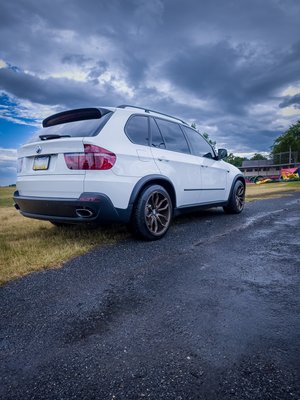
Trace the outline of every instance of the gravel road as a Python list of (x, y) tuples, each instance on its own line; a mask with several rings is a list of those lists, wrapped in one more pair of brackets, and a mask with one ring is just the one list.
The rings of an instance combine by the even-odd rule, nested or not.
[(117, 244), (95, 249), (87, 254), (70, 261), (62, 268), (33, 274), (0, 287), (0, 399), (131, 399), (192, 399), (256, 399), (271, 400), (299, 399), (299, 277), (300, 255), (300, 192), (287, 197), (249, 203), (241, 215), (225, 215), (220, 208), (179, 218), (162, 241), (147, 243), (129, 239)]

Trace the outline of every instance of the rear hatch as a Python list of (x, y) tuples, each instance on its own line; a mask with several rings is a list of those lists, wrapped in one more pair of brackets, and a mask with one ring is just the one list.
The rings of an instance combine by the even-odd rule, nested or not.
[(82, 109), (78, 110), (73, 110), (53, 115), (43, 121), (44, 128), (35, 134), (33, 138), (18, 151), (18, 171), (17, 188), (20, 196), (25, 196), (67, 198), (78, 198), (83, 191), (86, 170), (74, 168), (72, 164), (66, 162), (71, 155), (73, 159), (84, 153), (85, 148), (83, 143), (86, 138), (90, 138), (98, 134), (111, 116), (112, 112), (106, 109)]

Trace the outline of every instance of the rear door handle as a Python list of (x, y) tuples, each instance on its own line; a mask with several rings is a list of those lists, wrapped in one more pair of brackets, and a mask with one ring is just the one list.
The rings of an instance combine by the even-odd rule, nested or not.
[(166, 158), (162, 157), (163, 158), (158, 158), (158, 162), (159, 161), (163, 162), (162, 161), (168, 162), (170, 161)]

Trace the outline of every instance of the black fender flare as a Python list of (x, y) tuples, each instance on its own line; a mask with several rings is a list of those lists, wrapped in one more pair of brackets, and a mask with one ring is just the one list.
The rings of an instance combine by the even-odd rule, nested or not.
[(242, 182), (244, 185), (246, 189), (246, 184), (244, 175), (243, 174), (239, 174), (237, 175), (236, 175), (231, 185), (230, 193), (229, 194), (227, 202), (231, 198), (233, 190), (235, 184), (238, 180), (242, 181)]
[(139, 180), (135, 185), (132, 191), (129, 202), (129, 207), (131, 207), (132, 208), (140, 193), (143, 189), (151, 184), (158, 184), (164, 187), (168, 192), (171, 198), (173, 205), (173, 209), (177, 208), (176, 207), (176, 193), (173, 185), (170, 179), (163, 175), (156, 174), (152, 174), (144, 177)]

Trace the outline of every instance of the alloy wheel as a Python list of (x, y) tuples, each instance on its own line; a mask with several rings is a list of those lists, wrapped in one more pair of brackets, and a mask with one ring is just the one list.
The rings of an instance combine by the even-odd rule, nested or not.
[(153, 191), (150, 195), (147, 200), (145, 206), (145, 218), (147, 227), (150, 232), (154, 235), (159, 236), (163, 234), (168, 228), (171, 220), (171, 209), (170, 205), (169, 200), (164, 194), (158, 191)]
[(237, 207), (240, 212), (243, 209), (245, 201), (245, 190), (244, 185), (241, 184), (237, 189), (235, 197)]

